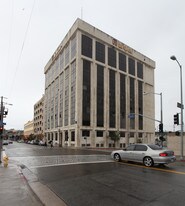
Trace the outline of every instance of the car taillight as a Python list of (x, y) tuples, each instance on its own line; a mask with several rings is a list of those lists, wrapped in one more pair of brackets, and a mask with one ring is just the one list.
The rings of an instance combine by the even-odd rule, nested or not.
[(168, 154), (166, 153), (160, 153), (159, 156), (164, 157), (168, 156)]

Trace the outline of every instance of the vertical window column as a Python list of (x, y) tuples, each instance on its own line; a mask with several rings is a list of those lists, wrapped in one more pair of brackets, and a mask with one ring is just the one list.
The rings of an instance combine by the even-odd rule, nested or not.
[(125, 83), (126, 83), (125, 79), (126, 79), (125, 75), (120, 73), (120, 128), (126, 128), (126, 87)]
[[(135, 82), (134, 78), (131, 78), (130, 76), (130, 114), (135, 114)], [(130, 118), (130, 127), (131, 129), (135, 129), (135, 115), (132, 115), (130, 116), (134, 118)]]
[(143, 130), (143, 115), (142, 117), (143, 113), (143, 82), (139, 81), (138, 82), (138, 108), (139, 120), (139, 124), (138, 126), (139, 130)]
[(115, 128), (116, 110), (115, 105), (116, 105), (115, 92), (115, 71), (114, 71), (110, 69), (109, 72), (109, 127), (114, 128)]
[(99, 65), (97, 65), (97, 126), (102, 127), (104, 126), (104, 67)]
[(89, 61), (85, 60), (83, 60), (83, 92), (82, 109), (82, 124), (85, 126), (90, 126), (90, 110), (91, 104), (90, 100), (91, 94), (91, 63)]

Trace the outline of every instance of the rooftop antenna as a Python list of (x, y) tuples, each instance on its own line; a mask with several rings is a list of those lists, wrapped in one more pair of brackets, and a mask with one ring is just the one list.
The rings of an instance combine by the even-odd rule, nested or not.
[(81, 7), (81, 18), (83, 21), (83, 7)]

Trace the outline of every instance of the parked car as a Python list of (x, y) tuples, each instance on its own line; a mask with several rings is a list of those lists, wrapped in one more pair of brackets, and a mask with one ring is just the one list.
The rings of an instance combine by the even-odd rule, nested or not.
[(46, 142), (45, 142), (41, 140), (40, 142), (39, 140), (39, 145), (42, 146), (46, 146)]
[(8, 145), (8, 140), (3, 140), (3, 145)]
[(170, 150), (166, 148), (159, 147), (158, 145), (150, 144), (134, 144), (130, 145), (125, 149), (113, 151), (111, 154), (111, 157), (116, 161), (121, 161), (121, 160), (137, 162), (143, 163), (145, 166), (150, 167), (154, 165), (155, 164), (165, 164), (172, 163), (176, 161), (176, 157), (174, 155), (174, 151)]
[(13, 141), (11, 140), (8, 141), (9, 144), (13, 144)]

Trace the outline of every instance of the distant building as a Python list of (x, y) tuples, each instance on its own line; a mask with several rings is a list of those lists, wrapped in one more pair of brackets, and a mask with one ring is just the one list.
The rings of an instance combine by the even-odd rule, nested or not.
[[(125, 147), (125, 145), (136, 142), (151, 142), (154, 138), (155, 134), (154, 77), (155, 62), (152, 60), (116, 39), (85, 22), (79, 19), (77, 19), (45, 67), (44, 71), (45, 75), (45, 116), (44, 121), (45, 133), (47, 140), (52, 140), (60, 145), (65, 145), (77, 147), (89, 146), (90, 147)], [(115, 143), (110, 137), (115, 135), (119, 133), (120, 139)], [(143, 96), (143, 92), (151, 94)]]
[(28, 121), (25, 125), (24, 123), (24, 136), (26, 140), (31, 134), (34, 134), (34, 126), (33, 119), (32, 121)]
[(38, 138), (42, 139), (44, 136), (44, 129), (43, 125), (44, 117), (43, 119), (44, 111), (44, 94), (43, 96), (36, 104), (35, 102), (34, 109), (34, 135)]

